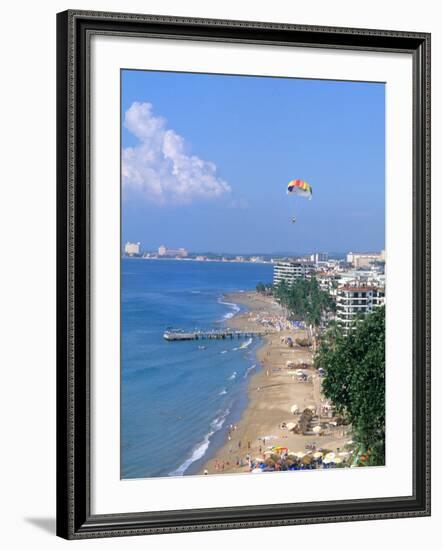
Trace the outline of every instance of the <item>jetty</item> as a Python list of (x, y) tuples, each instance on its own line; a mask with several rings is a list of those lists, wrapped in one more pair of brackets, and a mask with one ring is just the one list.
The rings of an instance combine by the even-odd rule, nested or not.
[(185, 341), (192, 340), (215, 339), (217, 340), (222, 339), (247, 338), (258, 336), (259, 337), (269, 334), (274, 331), (269, 330), (255, 331), (245, 331), (223, 330), (219, 330), (203, 331), (199, 330), (191, 331), (184, 331), (176, 329), (166, 330), (163, 334), (163, 338), (168, 341)]

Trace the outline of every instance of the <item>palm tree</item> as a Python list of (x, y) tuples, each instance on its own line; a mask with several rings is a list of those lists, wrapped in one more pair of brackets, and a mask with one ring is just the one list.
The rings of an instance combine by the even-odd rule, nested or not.
[(320, 289), (317, 279), (313, 277), (309, 279), (305, 278), (295, 279), (289, 286), (284, 279), (274, 287), (274, 294), (277, 299), (286, 309), (289, 317), (297, 317), (305, 320), (309, 327), (310, 332), (314, 347), (316, 346), (317, 334), (317, 330), (323, 322), (324, 315), (328, 312), (334, 310), (335, 306), (334, 301), (328, 293)]

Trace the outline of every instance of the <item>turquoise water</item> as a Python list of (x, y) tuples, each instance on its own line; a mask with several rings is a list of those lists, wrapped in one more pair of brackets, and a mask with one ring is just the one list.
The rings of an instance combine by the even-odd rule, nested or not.
[(223, 296), (225, 292), (254, 289), (258, 282), (271, 282), (273, 267), (269, 264), (230, 263), (162, 260), (122, 259), (122, 299), (121, 328), (122, 346), (121, 379), (121, 478), (134, 478), (194, 474), (223, 442), (227, 426), (237, 421), (246, 404), (247, 376), (258, 367), (255, 352), (259, 343), (258, 339), (219, 341), (166, 342), (163, 338), (163, 331), (169, 327), (188, 329), (210, 329), (222, 327), (225, 320), (241, 309), (237, 304), (227, 303)]

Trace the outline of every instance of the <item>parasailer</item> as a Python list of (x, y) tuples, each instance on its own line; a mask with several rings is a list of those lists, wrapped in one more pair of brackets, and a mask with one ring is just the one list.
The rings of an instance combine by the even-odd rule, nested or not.
[[(300, 197), (307, 198), (311, 201), (312, 195), (312, 187), (308, 183), (303, 180), (297, 179), (290, 181), (287, 186), (287, 194)], [(292, 223), (296, 223), (296, 217), (292, 217)]]

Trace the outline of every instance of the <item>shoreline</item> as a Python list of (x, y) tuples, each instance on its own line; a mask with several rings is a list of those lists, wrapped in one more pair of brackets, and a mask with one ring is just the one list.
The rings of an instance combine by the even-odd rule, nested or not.
[[(262, 337), (262, 341), (256, 351), (258, 369), (250, 374), (247, 386), (247, 405), (236, 424), (221, 427), (224, 434), (224, 442), (204, 464), (197, 474), (245, 473), (250, 472), (252, 462), (265, 460), (269, 455), (271, 446), (281, 446), (293, 453), (308, 452), (308, 448), (325, 449), (330, 452), (341, 452), (350, 439), (349, 427), (329, 426), (319, 434), (306, 435), (293, 433), (286, 428), (287, 424), (296, 423), (300, 416), (291, 413), (291, 408), (296, 404), (300, 411), (311, 406), (319, 412), (319, 423), (333, 421), (329, 412), (327, 418), (321, 415), (328, 404), (321, 393), (321, 378), (312, 366), (312, 353), (310, 349), (296, 344), (290, 346), (287, 339), (306, 338), (307, 333), (306, 329), (296, 328), (288, 321), (282, 308), (272, 297), (261, 295), (254, 291), (224, 293), (223, 301), (246, 307), (246, 311), (239, 311), (226, 320), (226, 325), (235, 330), (256, 330), (265, 327), (273, 331), (268, 335)], [(294, 370), (287, 369), (287, 361), (301, 365), (307, 379), (300, 381)]]

